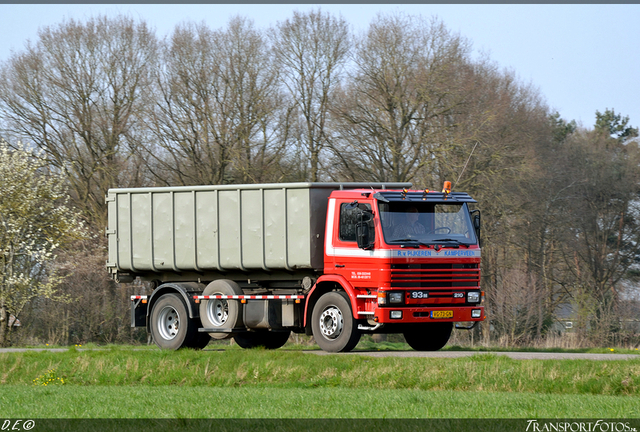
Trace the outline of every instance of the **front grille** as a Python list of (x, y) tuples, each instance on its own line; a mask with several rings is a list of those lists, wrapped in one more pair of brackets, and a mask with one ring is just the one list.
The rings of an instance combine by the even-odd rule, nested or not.
[(480, 282), (480, 270), (478, 264), (452, 264), (441, 263), (437, 264), (391, 264), (391, 288), (452, 288), (475, 287), (479, 286)]

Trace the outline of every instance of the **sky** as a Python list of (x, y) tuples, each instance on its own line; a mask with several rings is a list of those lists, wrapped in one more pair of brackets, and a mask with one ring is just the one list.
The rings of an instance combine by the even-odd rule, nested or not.
[(252, 19), (258, 27), (266, 28), (291, 17), (294, 10), (305, 11), (318, 8), (344, 18), (356, 32), (364, 31), (377, 14), (398, 12), (440, 18), (449, 29), (467, 38), (472, 44), (475, 55), (486, 54), (503, 69), (513, 71), (523, 83), (538, 88), (548, 106), (567, 120), (574, 120), (586, 127), (592, 127), (595, 122), (595, 112), (610, 109), (630, 118), (630, 125), (637, 127), (640, 123), (640, 4), (588, 5), (544, 4), (540, 5), (480, 4), (465, 5), (411, 4), (198, 4), (177, 5), (171, 4), (72, 4), (0, 4), (0, 62), (5, 62), (13, 52), (20, 52), (27, 40), (36, 41), (39, 27), (59, 24), (66, 18), (84, 20), (96, 15), (114, 16), (122, 14), (146, 21), (160, 37), (168, 36), (177, 24), (188, 21), (205, 22), (210, 28), (223, 28), (231, 17), (239, 15)]

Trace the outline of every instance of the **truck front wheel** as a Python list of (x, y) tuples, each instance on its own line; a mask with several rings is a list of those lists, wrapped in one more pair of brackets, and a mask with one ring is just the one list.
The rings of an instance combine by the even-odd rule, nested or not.
[(204, 339), (199, 338), (197, 324), (189, 318), (186, 306), (180, 297), (175, 294), (166, 294), (161, 296), (153, 306), (150, 318), (150, 328), (153, 339), (157, 346), (163, 349), (175, 350), (188, 347), (199, 348), (204, 346), (198, 342), (204, 342)]
[(345, 293), (337, 292), (328, 292), (320, 297), (313, 309), (312, 316), (312, 330), (314, 339), (321, 349), (328, 352), (347, 352), (353, 350), (359, 341), (361, 334), (356, 325), (348, 298)]
[(407, 343), (416, 351), (436, 351), (444, 347), (448, 341), (450, 337), (453, 325), (451, 322), (438, 322), (436, 323), (430, 323), (421, 325), (404, 332), (404, 336)]

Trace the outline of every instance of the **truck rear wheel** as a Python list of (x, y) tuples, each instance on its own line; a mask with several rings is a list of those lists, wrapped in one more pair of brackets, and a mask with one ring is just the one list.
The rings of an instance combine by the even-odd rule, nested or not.
[(235, 342), (242, 348), (248, 349), (258, 347), (263, 347), (267, 349), (277, 349), (283, 346), (288, 340), (290, 335), (290, 331), (277, 332), (269, 331), (257, 331), (255, 332), (244, 332), (236, 334), (234, 338)]
[(353, 350), (359, 341), (361, 334), (352, 315), (350, 303), (346, 294), (339, 292), (328, 292), (320, 297), (313, 309), (312, 316), (312, 330), (314, 339), (321, 349), (328, 352), (347, 352)]
[(204, 342), (199, 338), (197, 324), (194, 320), (189, 319), (187, 309), (181, 298), (175, 294), (166, 294), (161, 296), (153, 306), (150, 318), (150, 328), (153, 339), (157, 346), (163, 349), (175, 350), (188, 347), (196, 348), (197, 342)]
[[(202, 300), (199, 308), (200, 318), (204, 328), (213, 328), (226, 330), (243, 326), (242, 307), (239, 300), (213, 299), (209, 300)], [(202, 295), (208, 296), (215, 295), (243, 295), (243, 291), (238, 284), (230, 280), (221, 280), (210, 282), (204, 290)], [(234, 333), (209, 333), (213, 339), (226, 339), (234, 336)]]
[(430, 323), (418, 326), (408, 331), (404, 331), (404, 336), (407, 343), (416, 351), (436, 351), (444, 347), (448, 341), (450, 337), (453, 325), (451, 322), (441, 322), (437, 323)]
[(198, 332), (198, 333), (193, 339), (191, 343), (189, 343), (188, 347), (196, 349), (202, 349), (206, 347), (210, 341), (211, 339), (210, 335), (208, 333)]

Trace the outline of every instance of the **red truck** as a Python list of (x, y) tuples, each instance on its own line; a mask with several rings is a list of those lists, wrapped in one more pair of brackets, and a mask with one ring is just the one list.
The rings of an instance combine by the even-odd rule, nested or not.
[(485, 318), (480, 280), (480, 212), (469, 208), (475, 201), (467, 193), (452, 192), (448, 181), (441, 191), (411, 190), (408, 183), (303, 183), (120, 189), (110, 189), (107, 198), (109, 213), (109, 259), (107, 266), (115, 281), (126, 282), (138, 277), (153, 284), (152, 295), (132, 296), (132, 326), (146, 326), (159, 348), (203, 348), (211, 339), (233, 338), (243, 348), (261, 346), (275, 350), (285, 344), (291, 332), (311, 334), (318, 345), (327, 352), (345, 352), (354, 349), (363, 333), (401, 333), (414, 350), (438, 350), (447, 343), (453, 327), (469, 329)]

